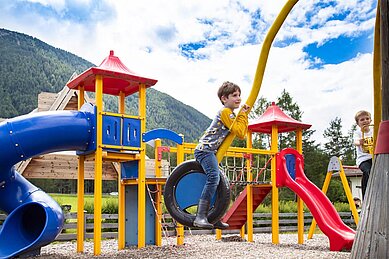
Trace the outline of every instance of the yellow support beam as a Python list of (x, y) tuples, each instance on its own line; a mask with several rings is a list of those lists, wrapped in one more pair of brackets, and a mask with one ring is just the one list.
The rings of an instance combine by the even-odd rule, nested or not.
[[(297, 204), (298, 232), (298, 244), (303, 244), (304, 242), (304, 205), (303, 201), (299, 196), (297, 199)], [(297, 129), (296, 132), (296, 149), (301, 155), (302, 153), (302, 129)]]
[[(253, 242), (253, 186), (252, 184), (248, 184), (246, 188), (247, 188), (247, 220), (246, 224), (247, 228), (247, 237), (249, 242)], [(247, 181), (249, 182), (253, 181), (251, 166), (252, 159), (251, 158), (246, 160), (247, 177)], [(247, 142), (247, 148), (252, 148), (252, 132), (248, 130), (246, 144)]]
[[(102, 112), (102, 115), (110, 116), (114, 117), (127, 118), (143, 120), (145, 118), (141, 116), (137, 116), (124, 114), (124, 110), (122, 115), (122, 113), (105, 112)], [(119, 97), (120, 99), (120, 95), (119, 93)]]
[(102, 153), (103, 159), (104, 161), (117, 162), (122, 162), (138, 160), (140, 159), (140, 154), (134, 153), (115, 152), (103, 151)]
[[(353, 199), (351, 191), (345, 174), (343, 166), (340, 159), (339, 158), (334, 156), (330, 160), (325, 180), (322, 188), (322, 192), (325, 194), (327, 193), (332, 175), (334, 171), (338, 171), (342, 182), (342, 184), (346, 194), (355, 223), (356, 223), (357, 226), (359, 222), (359, 217), (354, 200)], [(315, 219), (313, 219), (308, 233), (308, 239), (312, 238), (317, 224)]]
[[(85, 229), (84, 222), (84, 168), (85, 156), (78, 156), (78, 166), (77, 189), (77, 252), (80, 253), (84, 251), (84, 227)], [(84, 91), (84, 87), (80, 86), (78, 88), (78, 109), (79, 111), (84, 103), (85, 92)]]
[[(341, 166), (341, 169), (339, 173), (345, 192), (346, 196), (348, 200), (353, 217), (356, 225), (358, 225), (359, 221), (359, 217), (354, 200), (353, 199), (351, 191), (348, 183), (347, 178), (344, 171), (343, 166)], [(341, 164), (340, 160), (339, 161)]]
[[(141, 148), (139, 164), (138, 180), (138, 248), (145, 247), (146, 221), (145, 223), (146, 205), (146, 170), (145, 166), (146, 162), (146, 156), (145, 152), (146, 148), (146, 144), (141, 140)], [(143, 84), (139, 84), (139, 116), (146, 118), (146, 86)], [(141, 132), (146, 132), (146, 121), (141, 119)]]
[[(278, 189), (276, 185), (276, 159), (275, 155), (272, 156), (271, 165), (271, 174), (272, 192), (271, 190), (272, 195), (271, 199), (272, 209), (272, 243), (275, 244), (279, 244), (279, 201), (278, 203), (279, 196)], [(272, 125), (271, 142), (271, 150), (276, 153), (278, 152), (278, 128), (276, 125)]]
[[(156, 184), (156, 188), (157, 190), (155, 199), (156, 207), (155, 231), (155, 245), (157, 246), (161, 246), (162, 244), (162, 226), (161, 222), (162, 218), (162, 185), (160, 184)], [(155, 177), (161, 177), (162, 173), (161, 171), (161, 167), (162, 161), (158, 159), (158, 148), (161, 147), (161, 140), (156, 138), (154, 147), (155, 149), (155, 159), (154, 157), (155, 165)]]
[(101, 144), (100, 147), (104, 149), (115, 149), (119, 151), (133, 151), (138, 152), (144, 150), (143, 148), (125, 146), (115, 145)]
[[(177, 234), (177, 245), (183, 245), (184, 243), (184, 229), (183, 225), (178, 223), (176, 228)], [(177, 148), (177, 164), (179, 164), (183, 163), (184, 159), (183, 145), (179, 145), (178, 143)]]
[(102, 166), (103, 162), (102, 155), (102, 113), (101, 115), (103, 104), (103, 79), (101, 75), (96, 75), (95, 87), (96, 97), (97, 118), (96, 119), (96, 141), (95, 164), (95, 170), (94, 203), (94, 255), (101, 255), (101, 236), (102, 204)]
[(78, 159), (78, 168), (77, 189), (77, 252), (80, 253), (84, 251), (84, 231), (85, 227), (84, 220), (84, 156), (79, 156)]
[[(118, 250), (121, 250), (125, 248), (125, 186), (122, 182), (121, 169), (121, 164), (119, 165), (118, 178), (118, 204), (119, 202), (118, 211)], [(125, 112), (125, 96), (124, 92), (120, 91), (118, 101), (119, 101), (118, 110), (120, 114), (124, 114)], [(123, 128), (123, 125), (121, 125), (121, 128)]]

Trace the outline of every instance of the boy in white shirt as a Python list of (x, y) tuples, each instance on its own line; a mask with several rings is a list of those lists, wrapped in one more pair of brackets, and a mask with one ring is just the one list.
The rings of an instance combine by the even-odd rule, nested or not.
[[(356, 147), (356, 163), (359, 168), (363, 173), (362, 178), (362, 198), (364, 197), (372, 165), (372, 156), (369, 152), (364, 146), (364, 142), (372, 143), (373, 139), (373, 130), (371, 130), (369, 126), (371, 122), (371, 114), (368, 112), (363, 110), (356, 113), (355, 118), (356, 123), (359, 127), (354, 134), (354, 144)], [(363, 139), (362, 136), (362, 130), (363, 132)]]

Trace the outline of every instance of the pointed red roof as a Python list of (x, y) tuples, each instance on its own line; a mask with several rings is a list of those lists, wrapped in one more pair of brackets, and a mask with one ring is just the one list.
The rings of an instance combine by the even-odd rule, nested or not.
[(127, 68), (116, 55), (114, 57), (114, 53), (111, 49), (109, 56), (105, 58), (101, 64), (97, 67), (90, 68), (72, 80), (67, 83), (67, 86), (72, 89), (75, 89), (79, 86), (84, 86), (85, 91), (95, 92), (95, 81), (96, 75), (103, 75), (103, 94), (119, 95), (120, 91), (124, 92), (126, 96), (133, 94), (139, 90), (139, 84), (143, 83), (148, 87), (152, 86), (156, 84), (157, 80), (144, 77), (138, 75)]
[(266, 133), (270, 134), (272, 130), (272, 125), (278, 125), (278, 133), (294, 131), (299, 128), (303, 129), (307, 129), (311, 127), (311, 125), (303, 123), (292, 118), (287, 115), (273, 102), (261, 116), (249, 124), (248, 128), (253, 132)]

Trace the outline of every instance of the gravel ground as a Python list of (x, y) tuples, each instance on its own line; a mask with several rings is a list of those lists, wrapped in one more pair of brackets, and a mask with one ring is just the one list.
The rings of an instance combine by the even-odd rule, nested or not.
[[(223, 235), (222, 240), (216, 240), (214, 235), (186, 235), (184, 245), (176, 246), (176, 237), (164, 237), (162, 247), (150, 246), (141, 249), (133, 248), (127, 248), (117, 252), (117, 240), (103, 240), (101, 245), (102, 249), (100, 256), (93, 258), (197, 258), (207, 258), (211, 257), (218, 258), (301, 258), (350, 258), (350, 252), (333, 252), (329, 251), (329, 242), (327, 237), (322, 234), (315, 234), (311, 240), (307, 240), (306, 234), (304, 244), (300, 245), (297, 244), (297, 234), (280, 234), (280, 245), (275, 245), (271, 244), (271, 234), (254, 234), (254, 242), (247, 242), (243, 240), (237, 235)], [(40, 256), (33, 258), (89, 258), (93, 257), (93, 241), (86, 241), (84, 247), (84, 253), (76, 253), (76, 242), (59, 242), (48, 245), (42, 248)]]

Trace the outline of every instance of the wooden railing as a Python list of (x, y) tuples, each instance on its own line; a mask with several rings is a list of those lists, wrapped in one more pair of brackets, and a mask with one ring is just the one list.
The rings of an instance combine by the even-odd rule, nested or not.
[[(65, 213), (65, 223), (61, 234), (55, 239), (58, 241), (67, 241), (76, 240), (77, 218), (77, 213)], [(117, 234), (118, 222), (117, 224), (118, 214), (102, 214), (102, 238), (117, 238)], [(271, 213), (254, 213), (254, 218), (253, 222), (254, 226), (254, 233), (271, 233)], [(297, 232), (297, 213), (279, 213), (279, 228), (280, 232)], [(164, 214), (161, 221), (163, 230), (162, 235), (165, 236), (176, 236), (175, 228), (175, 224), (169, 214)], [(84, 233), (86, 239), (93, 239), (93, 214), (85, 214), (84, 221), (85, 226)], [(341, 212), (339, 213), (344, 223), (355, 229), (355, 224), (351, 214), (351, 212)], [(214, 234), (215, 230), (186, 229), (184, 233), (193, 235), (200, 234)], [(311, 224), (312, 220), (312, 215), (309, 213), (304, 213), (304, 228), (307, 232)], [(223, 234), (230, 234), (239, 233), (239, 230), (224, 230)], [(6, 219), (6, 215), (0, 213), (0, 229), (2, 222)]]

